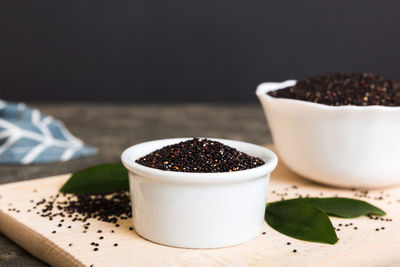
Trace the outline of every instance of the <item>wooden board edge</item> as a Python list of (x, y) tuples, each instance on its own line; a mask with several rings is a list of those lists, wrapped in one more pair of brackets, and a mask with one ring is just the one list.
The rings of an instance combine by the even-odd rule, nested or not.
[[(77, 259), (71, 254), (59, 247), (52, 241), (48, 239), (40, 233), (34, 231), (14, 218), (10, 216), (0, 209), (0, 231), (14, 242), (29, 252), (36, 257), (53, 266), (67, 267), (76, 266), (85, 266), (82, 262)], [(53, 256), (57, 254), (57, 258)]]
[(4, 183), (0, 184), (0, 188), (5, 187), (12, 186), (16, 186), (23, 183), (24, 184), (35, 183), (40, 180), (42, 181), (45, 180), (55, 180), (53, 179), (57, 178), (61, 179), (62, 178), (67, 179), (65, 178), (71, 175), (71, 173), (64, 173), (66, 174), (54, 175), (55, 176), (40, 177), (32, 179), (26, 180), (17, 181), (8, 183)]

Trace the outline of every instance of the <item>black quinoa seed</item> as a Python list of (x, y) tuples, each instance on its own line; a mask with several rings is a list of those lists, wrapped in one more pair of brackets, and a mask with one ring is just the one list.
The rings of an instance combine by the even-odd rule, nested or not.
[(193, 139), (164, 147), (136, 160), (136, 162), (142, 165), (153, 168), (170, 171), (183, 172), (208, 173), (230, 172), (254, 168), (265, 164), (263, 160), (251, 156), (239, 151), (234, 148), (225, 145), (219, 142), (207, 139), (193, 138)]
[(114, 243), (114, 246), (118, 246), (118, 243)]
[(96, 247), (92, 250), (96, 251), (100, 250)]
[(293, 253), (296, 253), (298, 251), (295, 249), (294, 248)]
[[(53, 220), (53, 217), (73, 217), (72, 221), (80, 221), (85, 222), (90, 218), (97, 219), (101, 221), (115, 224), (121, 217), (126, 218), (131, 218), (132, 214), (130, 198), (128, 191), (115, 192), (117, 193), (107, 194), (79, 195), (68, 195), (68, 198), (64, 199), (57, 199), (57, 197), (53, 197), (48, 199), (44, 199), (39, 202), (33, 208), (38, 207), (40, 211), (39, 214), (43, 217), (48, 217), (49, 220)], [(84, 231), (85, 234), (89, 228), (90, 222), (83, 225)], [(56, 226), (62, 227), (61, 222)], [(60, 222), (65, 221), (62, 218)], [(72, 228), (70, 225), (68, 228)]]
[(370, 73), (339, 73), (327, 74), (308, 78), (298, 81), (294, 86), (274, 91), (268, 92), (268, 95), (275, 97), (301, 100), (334, 106), (352, 105), (361, 106), (379, 105), (386, 106), (400, 106), (400, 83), (392, 80), (388, 78)]

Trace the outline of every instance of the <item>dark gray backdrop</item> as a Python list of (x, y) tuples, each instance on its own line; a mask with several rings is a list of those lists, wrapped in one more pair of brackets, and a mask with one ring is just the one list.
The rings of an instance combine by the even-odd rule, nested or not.
[(263, 81), (278, 81), (290, 78), (298, 78), (332, 71), (371, 71), (400, 80), (400, 1), (345, 0), (297, 1), (235, 0), (49, 0), (0, 0), (0, 98), (13, 100), (116, 101), (174, 102), (181, 101), (256, 101), (254, 91), (257, 84)]

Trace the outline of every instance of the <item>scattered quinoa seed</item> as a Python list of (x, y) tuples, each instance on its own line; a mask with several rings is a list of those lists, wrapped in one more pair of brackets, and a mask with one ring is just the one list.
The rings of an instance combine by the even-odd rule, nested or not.
[[(69, 195), (64, 199), (59, 199), (59, 196), (51, 196), (47, 199), (43, 199), (35, 204), (31, 209), (37, 209), (41, 217), (47, 217), (50, 221), (55, 217), (61, 217), (60, 223), (56, 225), (62, 228), (62, 222), (65, 221), (64, 217), (69, 217), (74, 222), (79, 221), (85, 223), (82, 228), (84, 229), (83, 233), (86, 233), (89, 228), (90, 224), (85, 222), (89, 219), (96, 219), (100, 221), (116, 224), (118, 220), (123, 218), (125, 219), (132, 218), (132, 214), (130, 197), (128, 191), (122, 191), (109, 194), (76, 195)], [(67, 228), (73, 228), (70, 224)]]

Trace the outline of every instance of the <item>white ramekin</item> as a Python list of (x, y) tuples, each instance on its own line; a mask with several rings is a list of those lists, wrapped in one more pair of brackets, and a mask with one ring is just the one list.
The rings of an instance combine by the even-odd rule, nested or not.
[(133, 220), (136, 232), (143, 237), (157, 243), (176, 247), (191, 248), (215, 248), (235, 245), (250, 240), (259, 234), (263, 225), (267, 196), (267, 189), (270, 174), (277, 165), (277, 158), (274, 153), (263, 147), (238, 141), (210, 138), (235, 148), (250, 155), (263, 159), (267, 163), (262, 166), (247, 170), (222, 173), (190, 173), (167, 171), (147, 167), (134, 162), (139, 158), (164, 146), (181, 142), (191, 138), (176, 138), (159, 140), (142, 143), (130, 147), (124, 151), (121, 158), (129, 173), (131, 198), (133, 211)]
[(353, 188), (375, 188), (391, 186), (400, 183), (400, 107), (372, 106), (331, 106), (298, 100), (270, 97), (267, 92), (284, 88), (295, 84), (296, 80), (290, 80), (280, 83), (264, 83), (258, 86), (256, 93), (263, 106), (269, 124), (276, 149), (279, 156), (293, 171), (312, 180), (335, 186)]

